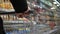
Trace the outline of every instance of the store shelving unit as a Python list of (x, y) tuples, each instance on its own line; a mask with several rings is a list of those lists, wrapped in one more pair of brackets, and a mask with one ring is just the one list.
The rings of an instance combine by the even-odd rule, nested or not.
[[(36, 20), (38, 23), (39, 19), (42, 20), (42, 23), (43, 21), (47, 21), (48, 22), (48, 21), (52, 21), (55, 22), (55, 19), (54, 19), (54, 11), (51, 10), (49, 10), (49, 7), (51, 7), (51, 6), (47, 7), (47, 5), (42, 2), (42, 6), (39, 6), (39, 5), (32, 5), (34, 8), (41, 8), (40, 10), (42, 13), (39, 13), (33, 17), (36, 17), (36, 19), (38, 19)], [(43, 5), (46, 5), (44, 9)], [(31, 1), (31, 2), (34, 2), (34, 1)], [(34, 7), (34, 6), (37, 6), (37, 7)], [(47, 10), (46, 7), (48, 8)], [(40, 17), (42, 17), (41, 19)], [(33, 4), (33, 3), (30, 3)], [(44, 10), (44, 13), (43, 10)], [(39, 16), (38, 15), (39, 14)], [(49, 16), (47, 17), (47, 16)], [(36, 2), (37, 2), (37, 1)], [(38, 4), (38, 3), (37, 3)], [(42, 7), (42, 8), (41, 7)], [(34, 9), (35, 10), (35, 9)], [(42, 9), (42, 10), (41, 10)], [(37, 12), (37, 11), (36, 12)], [(43, 17), (42, 16), (43, 16)], [(38, 21), (37, 20), (38, 20)], [(46, 23), (46, 22), (45, 23)]]
[[(3, 12), (1, 16), (1, 13), (0, 16), (3, 17), (1, 18), (5, 20), (3, 20), (4, 24), (4, 28), (6, 32), (6, 33), (11, 32), (11, 34), (14, 32), (15, 33), (14, 31), (21, 31), (18, 33), (22, 33), (22, 30), (24, 34), (29, 34), (31, 33), (32, 23), (32, 21), (27, 21), (15, 19), (17, 18), (14, 14), (6, 14), (5, 12), (5, 16)], [(9, 15), (9, 17), (7, 16)], [(8, 13), (8, 12), (7, 11), (7, 13)], [(8, 20), (7, 21), (7, 19), (8, 19)], [(25, 33), (24, 32), (25, 30)]]

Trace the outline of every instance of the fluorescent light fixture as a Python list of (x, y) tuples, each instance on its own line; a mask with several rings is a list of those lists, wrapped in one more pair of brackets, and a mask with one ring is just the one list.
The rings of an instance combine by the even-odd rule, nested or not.
[(55, 1), (57, 0), (52, 0)]
[(50, 8), (53, 9), (55, 9), (55, 7)]
[(58, 4), (57, 6), (59, 6)]
[(56, 0), (55, 1), (56, 3), (60, 5), (60, 3)]
[(53, 4), (58, 4), (55, 2), (53, 2)]
[(35, 4), (34, 7), (36, 6)]

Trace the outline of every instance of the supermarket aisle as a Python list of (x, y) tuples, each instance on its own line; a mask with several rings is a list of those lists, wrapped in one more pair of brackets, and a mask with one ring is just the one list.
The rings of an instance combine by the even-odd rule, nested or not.
[[(60, 6), (58, 6), (57, 5), (55, 6), (55, 4), (53, 3), (53, 0), (50, 1), (50, 0), (46, 1), (46, 0), (38, 0), (37, 2), (36, 0), (34, 1), (34, 0), (30, 0), (28, 1), (28, 5), (30, 7), (30, 10), (32, 10), (32, 11), (29, 16), (24, 16), (26, 17), (29, 18), (30, 21), (35, 21), (36, 23), (35, 24), (38, 23), (39, 25), (34, 25), (34, 27), (32, 26), (31, 27), (33, 27), (34, 28), (29, 30), (29, 29), (26, 30), (26, 29), (23, 28), (30, 28), (30, 26), (29, 25), (33, 25), (33, 24), (29, 24), (29, 23), (31, 23), (31, 22), (29, 22), (29, 23), (27, 21), (28, 21), (27, 19), (24, 18), (24, 19), (21, 19), (21, 20), (16, 17), (15, 14), (11, 14), (12, 15), (8, 14), (8, 15), (4, 15), (4, 14), (0, 15), (3, 18), (3, 20), (7, 20), (7, 21), (5, 21), (6, 22), (5, 25), (6, 27), (5, 27), (7, 30), (10, 30), (11, 29), (12, 31), (6, 32), (7, 34), (60, 34), (60, 29), (57, 28), (58, 29), (50, 30), (50, 27), (44, 23), (46, 23), (49, 24), (50, 23), (53, 22), (53, 23), (56, 23), (57, 25), (60, 25), (59, 23), (60, 23), (60, 10), (57, 10), (57, 9), (60, 9), (60, 8), (57, 8), (60, 7)], [(13, 10), (13, 7), (11, 7), (11, 5), (9, 3), (8, 4), (2, 3), (0, 7), (0, 10), (1, 12), (11, 12)], [(56, 8), (54, 10), (52, 8)], [(3, 7), (3, 5), (5, 6)], [(6, 11), (5, 9), (7, 9)], [(25, 20), (24, 22), (23, 20)], [(22, 24), (21, 22), (23, 22)], [(41, 23), (43, 23), (42, 25)], [(48, 4), (48, 3), (50, 3)], [(6, 5), (8, 5), (6, 6)], [(2, 9), (2, 8), (4, 8)], [(12, 9), (10, 10), (10, 9)], [(16, 21), (16, 20), (18, 20)], [(18, 21), (20, 21), (18, 22)], [(17, 22), (15, 23), (15, 22)], [(18, 29), (16, 30), (16, 29)], [(7, 0), (6, 0), (7, 1)], [(1, 1), (0, 1), (1, 2)], [(52, 2), (51, 2), (52, 1)], [(8, 6), (8, 7), (7, 6)], [(55, 10), (56, 10), (56, 11)], [(31, 19), (30, 18), (31, 18)], [(27, 23), (26, 22), (27, 22)], [(34, 23), (34, 22), (33, 22)], [(27, 24), (28, 23), (28, 24)]]

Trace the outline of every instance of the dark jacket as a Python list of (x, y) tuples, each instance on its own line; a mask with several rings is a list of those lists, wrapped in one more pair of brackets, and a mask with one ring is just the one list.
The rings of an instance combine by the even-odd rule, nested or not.
[(5, 34), (3, 26), (3, 21), (1, 17), (0, 18), (0, 34)]
[(12, 4), (14, 8), (16, 13), (24, 13), (28, 8), (27, 1), (25, 0), (10, 0), (10, 1)]

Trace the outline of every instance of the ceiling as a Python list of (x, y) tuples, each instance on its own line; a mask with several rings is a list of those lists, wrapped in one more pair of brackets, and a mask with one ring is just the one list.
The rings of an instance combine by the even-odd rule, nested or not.
[(60, 0), (56, 0), (59, 2), (60, 4)]

